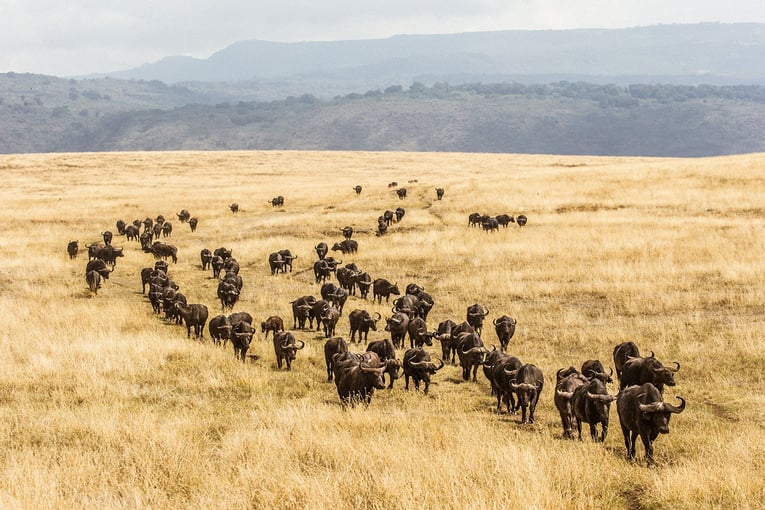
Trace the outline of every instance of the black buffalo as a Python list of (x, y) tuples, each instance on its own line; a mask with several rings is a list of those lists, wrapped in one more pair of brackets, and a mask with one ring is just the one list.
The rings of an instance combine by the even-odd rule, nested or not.
[(390, 332), (391, 340), (396, 348), (403, 347), (403, 343), (408, 330), (409, 318), (405, 313), (397, 312), (391, 317), (386, 319), (386, 323), (385, 330)]
[(441, 201), (444, 195), (444, 188), (442, 188), (438, 187), (440, 188), (435, 188), (436, 192), (437, 200)]
[(365, 310), (355, 309), (350, 312), (348, 318), (350, 325), (350, 341), (353, 342), (357, 331), (359, 335), (359, 342), (361, 342), (363, 335), (363, 340), (367, 342), (368, 333), (371, 328), (375, 332), (377, 329), (377, 322), (381, 319), (381, 315), (375, 312), (376, 318), (374, 318)]
[(273, 332), (273, 336), (280, 332), (285, 330), (282, 317), (277, 316), (269, 316), (265, 321), (261, 322), (261, 332), (264, 333), (264, 340), (267, 339), (268, 333), (269, 331)]
[[(296, 352), (304, 348), (306, 343), (302, 341), (297, 341), (291, 332), (281, 332), (274, 337), (273, 342), (277, 363), (277, 367), (281, 370), (283, 362), (286, 364), (286, 369), (290, 371), (292, 361), (296, 360)], [(299, 342), (300, 346), (296, 345)]]
[(675, 361), (676, 367), (674, 368), (664, 367), (658, 359), (654, 358), (639, 358), (629, 358), (622, 368), (622, 376), (620, 380), (620, 389), (635, 385), (640, 385), (650, 382), (663, 394), (664, 385), (671, 386), (675, 386), (674, 374), (679, 370), (680, 364)]
[(179, 314), (185, 323), (187, 330), (187, 338), (189, 338), (192, 327), (195, 333), (195, 338), (202, 339), (203, 337), (203, 330), (208, 318), (208, 308), (203, 304), (189, 304), (185, 306), (175, 301), (174, 305), (176, 314)]
[(67, 252), (70, 258), (71, 259), (75, 259), (77, 255), (79, 250), (78, 241), (76, 240), (74, 241), (70, 241), (67, 245)]
[(319, 259), (319, 260), (323, 260), (327, 254), (328, 252), (328, 247), (326, 243), (322, 242), (320, 242), (315, 246), (315, 250)]
[(527, 223), (527, 218), (525, 215), (521, 214), (516, 217), (516, 223), (521, 227), (525, 226)]
[(573, 437), (573, 429), (577, 426), (577, 422), (573, 407), (573, 400), (574, 392), (578, 387), (589, 384), (589, 380), (573, 367), (566, 369), (559, 369), (556, 375), (557, 382), (555, 388), (554, 403), (560, 415), (563, 429), (563, 438), (569, 438)]
[(356, 185), (353, 189), (357, 195), (361, 194), (362, 190), (362, 186), (360, 185)]
[(385, 385), (382, 376), (385, 367), (374, 368), (361, 361), (357, 357), (347, 352), (335, 354), (333, 362), (334, 366), (334, 378), (338, 393), (343, 407), (360, 403), (369, 404), (375, 389), (384, 389)]
[(348, 347), (347, 343), (343, 337), (334, 337), (327, 340), (324, 345), (325, 362), (326, 364), (328, 378), (328, 382), (333, 381), (334, 369), (334, 354), (344, 354), (348, 352)]
[(406, 198), (407, 194), (407, 189), (405, 188), (400, 188), (396, 190), (397, 195), (399, 199), (403, 199)]
[(514, 335), (517, 323), (515, 319), (505, 315), (493, 320), (493, 322), (498, 339), (500, 343), (501, 352), (506, 352), (510, 340)]
[(400, 295), (400, 291), (396, 283), (391, 284), (388, 280), (382, 278), (374, 280), (373, 285), (373, 302), (376, 298), (380, 304), (384, 296), (388, 303), (390, 295)]
[(231, 336), (231, 340), (233, 347), (235, 357), (239, 358), (244, 362), (246, 358), (246, 354), (251, 344), (254, 331), (250, 323), (243, 320), (234, 324)]
[(409, 379), (412, 378), (415, 388), (419, 391), (420, 381), (424, 381), (424, 393), (427, 394), (429, 390), (431, 376), (444, 367), (444, 363), (441, 359), (438, 366), (432, 362), (429, 353), (422, 349), (417, 348), (407, 350), (404, 355), (402, 365), (403, 371), (405, 378), (405, 389), (409, 390)]
[(201, 250), (200, 255), (202, 269), (205, 270), (210, 268), (213, 257), (212, 253), (209, 249), (205, 248)]
[(664, 402), (660, 391), (649, 382), (639, 386), (632, 386), (621, 391), (617, 397), (617, 409), (627, 451), (627, 456), (630, 460), (635, 458), (636, 440), (639, 434), (644, 446), (646, 459), (649, 464), (654, 464), (653, 451), (653, 443), (659, 434), (668, 434), (671, 415), (682, 412), (686, 406), (685, 400), (681, 397), (676, 397), (681, 401), (681, 405), (677, 407)]
[(515, 220), (512, 216), (505, 214), (501, 214), (495, 217), (495, 218), (498, 224), (499, 225), (503, 227), (507, 228), (508, 224), (511, 223), (515, 222)]
[(444, 360), (451, 360), (452, 365), (455, 363), (456, 349), (456, 342), (453, 341), (452, 334), (452, 329), (457, 326), (455, 322), (450, 319), (448, 319), (439, 323), (435, 338), (441, 342), (442, 350), (442, 356)]
[[(582, 423), (588, 423), (590, 428), (590, 434), (593, 440), (597, 441), (604, 442), (608, 431), (610, 405), (617, 397), (608, 394), (604, 382), (596, 378), (591, 378), (587, 383), (576, 388), (573, 393), (572, 402), (573, 413), (576, 419), (576, 423), (578, 432), (578, 438), (582, 440)], [(597, 424), (601, 423), (601, 433), (599, 439), (597, 432)]]
[[(617, 378), (621, 380), (623, 366), (629, 358), (637, 358), (641, 356), (637, 346), (634, 342), (628, 341), (630, 342), (623, 342), (615, 346), (613, 353), (614, 368), (617, 374)], [(654, 356), (652, 351), (650, 358)]]
[(91, 270), (86, 273), (85, 278), (87, 285), (88, 283), (89, 290), (95, 294), (97, 294), (98, 289), (101, 287), (101, 275), (95, 270)]
[(477, 334), (481, 334), (482, 325), (484, 320), (489, 313), (489, 310), (484, 308), (481, 304), (473, 304), (467, 308), (466, 321), (473, 327)]
[(340, 229), (345, 239), (351, 239), (354, 231), (352, 227), (350, 226), (346, 226)]
[(309, 319), (312, 307), (317, 301), (316, 297), (306, 295), (308, 296), (303, 296), (291, 302), (293, 314), (293, 329), (305, 329), (305, 325), (306, 319)]
[(346, 239), (342, 241), (335, 244), (331, 247), (332, 251), (340, 251), (344, 254), (352, 253), (356, 253), (358, 249), (358, 242), (354, 240), (350, 239)]
[[(522, 413), (522, 417), (521, 424), (534, 423), (534, 412), (544, 385), (544, 380), (542, 372), (536, 365), (530, 364), (526, 364), (516, 371), (515, 380), (511, 385), (511, 389), (516, 393), (518, 400), (518, 405), (521, 409)], [(527, 406), (529, 410), (528, 419), (527, 421)]]
[(223, 344), (223, 345), (231, 339), (232, 329), (232, 325), (230, 322), (228, 317), (224, 315), (219, 315), (209, 320), (208, 329), (213, 342), (217, 345)]
[(462, 369), (462, 376), (465, 381), (470, 380), (470, 374), (472, 370), (472, 381), (476, 383), (477, 372), (478, 366), (483, 365), (486, 355), (488, 352), (478, 334), (467, 332), (459, 335), (456, 346), (458, 355)]

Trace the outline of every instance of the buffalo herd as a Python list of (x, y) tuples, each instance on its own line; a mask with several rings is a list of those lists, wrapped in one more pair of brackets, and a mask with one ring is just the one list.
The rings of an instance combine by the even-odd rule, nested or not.
[[(292, 332), (285, 330), (283, 318), (272, 314), (260, 324), (264, 341), (271, 332), (277, 369), (291, 370), (306, 342), (296, 338), (293, 331), (314, 330), (322, 332), (328, 382), (334, 382), (342, 406), (369, 405), (376, 390), (390, 389), (403, 372), (407, 391), (411, 380), (415, 389), (429, 394), (431, 380), (447, 363), (460, 366), (464, 382), (476, 382), (480, 366), (496, 400), (496, 412), (514, 415), (520, 410), (520, 424), (534, 424), (537, 405), (546, 382), (541, 368), (508, 353), (517, 325), (516, 319), (502, 313), (491, 320), (499, 347), (485, 343), (483, 324), (491, 311), (477, 302), (465, 307), (464, 320), (445, 319), (434, 329), (428, 328), (427, 317), (436, 300), (419, 284), (409, 283), (402, 292), (397, 283), (381, 277), (373, 278), (354, 263), (345, 263), (328, 255), (330, 245), (320, 241), (315, 247), (317, 258), (312, 267), (316, 284), (321, 284), (320, 299), (308, 294), (290, 301), (293, 315)], [(642, 356), (635, 342), (622, 342), (613, 349), (613, 367), (607, 370), (598, 359), (585, 360), (579, 370), (573, 366), (557, 370), (552, 398), (561, 420), (563, 438), (582, 438), (582, 426), (587, 423), (592, 441), (603, 442), (607, 437), (611, 402), (615, 402), (628, 458), (634, 460), (638, 435), (644, 446), (646, 463), (654, 464), (654, 442), (660, 434), (668, 434), (670, 417), (685, 410), (686, 400), (678, 396), (679, 406), (663, 401), (664, 387), (675, 386), (679, 362), (666, 366), (653, 354)], [(231, 341), (234, 356), (241, 361), (258, 359), (248, 351), (256, 335), (251, 314), (232, 311), (239, 299), (244, 283), (231, 248), (201, 249), (200, 258), (202, 271), (212, 270), (222, 313), (210, 318), (207, 305), (189, 302), (169, 273), (168, 261), (178, 263), (178, 248), (158, 239), (172, 235), (172, 226), (161, 216), (126, 223), (120, 219), (116, 224), (117, 234), (127, 241), (140, 241), (142, 250), (155, 256), (155, 265), (141, 270), (142, 294), (147, 295), (153, 313), (177, 324), (185, 324), (188, 338), (203, 340), (206, 324), (212, 343), (225, 347)], [(101, 232), (102, 242), (87, 244), (88, 258), (85, 277), (88, 288), (95, 296), (103, 281), (108, 280), (124, 250), (112, 245), (112, 231)], [(388, 316), (356, 306), (347, 315), (349, 341), (336, 334), (349, 296), (366, 301), (371, 287), (371, 304), (392, 306)], [(476, 212), (469, 215), (468, 224), (492, 232), (511, 223), (526, 226), (526, 215), (490, 217)], [(291, 273), (298, 256), (286, 248), (269, 254), (267, 263), (272, 276)], [(333, 244), (330, 249), (350, 257), (360, 249), (350, 226), (341, 228), (344, 239)], [(378, 219), (377, 236), (384, 235), (392, 224), (403, 220), (405, 209), (386, 210)], [(195, 233), (198, 221), (185, 209), (176, 214), (180, 222), (188, 222)], [(69, 241), (66, 254), (74, 260), (79, 254), (79, 241)], [(440, 358), (428, 352), (435, 339), (441, 346)], [(407, 190), (391, 183), (400, 201), (407, 197)], [(384, 325), (384, 338), (368, 340), (369, 331), (377, 332)], [(280, 195), (267, 202), (273, 207), (283, 207), (284, 199)], [(352, 353), (349, 345), (366, 342), (366, 350)], [(619, 391), (609, 391), (615, 369)], [(437, 201), (444, 198), (444, 188), (436, 188)], [(227, 207), (236, 215), (240, 210), (236, 202)], [(359, 196), (361, 185), (352, 188)], [(338, 285), (330, 281), (334, 274)]]

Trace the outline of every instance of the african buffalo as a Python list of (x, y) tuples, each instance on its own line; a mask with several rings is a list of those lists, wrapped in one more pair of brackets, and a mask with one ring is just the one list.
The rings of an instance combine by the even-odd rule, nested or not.
[(456, 344), (452, 338), (452, 329), (456, 327), (456, 323), (450, 319), (448, 319), (439, 323), (435, 338), (441, 342), (443, 359), (447, 361), (451, 359), (451, 363), (454, 365), (456, 353)]
[(515, 220), (512, 216), (505, 214), (501, 214), (495, 217), (495, 218), (498, 224), (503, 227), (507, 228), (508, 224), (513, 222), (514, 224)]
[(502, 352), (506, 352), (510, 340), (514, 334), (517, 322), (515, 319), (505, 315), (493, 320), (493, 322), (498, 339), (500, 343), (500, 348)]
[(440, 188), (435, 188), (436, 192), (437, 200), (441, 201), (444, 195), (444, 188), (442, 188), (438, 187)]
[(315, 246), (315, 250), (319, 259), (319, 260), (323, 260), (325, 257), (328, 251), (328, 247), (326, 243), (322, 242), (320, 242)]
[(333, 251), (340, 251), (344, 254), (352, 253), (356, 253), (358, 249), (358, 242), (352, 239), (346, 239), (342, 241), (334, 244), (331, 249)]
[(251, 344), (254, 331), (250, 323), (242, 320), (234, 324), (231, 334), (231, 340), (233, 347), (235, 357), (239, 358), (244, 362), (246, 358), (246, 354)]
[(268, 333), (269, 331), (273, 332), (273, 337), (279, 332), (285, 330), (282, 317), (276, 316), (269, 316), (265, 321), (261, 322), (261, 330), (264, 335), (264, 340), (267, 339)]
[(559, 369), (556, 375), (557, 382), (555, 390), (554, 401), (556, 407), (560, 415), (563, 429), (563, 438), (569, 438), (573, 437), (573, 428), (577, 426), (577, 422), (573, 407), (573, 400), (574, 392), (578, 387), (589, 384), (589, 380), (573, 367), (567, 369)]
[(313, 305), (316, 303), (317, 299), (313, 296), (303, 296), (291, 302), (293, 313), (293, 329), (305, 329), (305, 321), (310, 318), (310, 313)]
[(490, 373), (491, 377), (489, 379), (497, 399), (497, 412), (500, 413), (502, 404), (504, 401), (508, 414), (516, 414), (520, 402), (516, 402), (515, 395), (512, 385), (515, 381), (515, 377), (522, 364), (521, 360), (516, 357), (507, 355), (498, 351), (494, 351), (500, 353), (498, 359), (490, 366)]
[(335, 334), (336, 325), (340, 317), (340, 313), (338, 309), (334, 306), (330, 306), (325, 308), (320, 317), (324, 332), (326, 338), (329, 338)]
[(484, 319), (489, 314), (489, 310), (484, 308), (481, 304), (473, 304), (467, 308), (467, 322), (474, 328), (476, 333), (480, 335)]
[(195, 232), (198, 224), (198, 219), (195, 217), (193, 217), (188, 220), (189, 227), (190, 225), (191, 232)]
[(362, 186), (360, 185), (355, 185), (353, 189), (357, 195), (360, 195), (362, 191)]
[(391, 317), (386, 319), (385, 331), (389, 331), (391, 336), (391, 340), (396, 348), (403, 347), (403, 343), (408, 330), (409, 318), (405, 313), (397, 312)]
[(327, 368), (328, 382), (333, 381), (334, 365), (334, 354), (343, 354), (348, 352), (348, 347), (344, 337), (334, 337), (327, 340), (324, 345), (325, 362)]
[(87, 285), (88, 283), (89, 290), (95, 294), (97, 294), (98, 289), (101, 287), (101, 275), (95, 270), (91, 270), (86, 273), (85, 278)]
[(280, 272), (285, 273), (285, 261), (279, 252), (274, 252), (268, 255), (268, 261), (270, 268), (272, 276)]
[[(544, 380), (542, 372), (536, 365), (530, 364), (526, 364), (516, 371), (515, 381), (511, 383), (511, 389), (516, 393), (518, 400), (518, 405), (522, 411), (522, 418), (521, 423), (534, 423), (534, 412), (544, 385)], [(527, 419), (527, 406), (529, 409), (528, 422)]]
[(629, 358), (622, 368), (622, 376), (620, 382), (620, 389), (635, 385), (641, 385), (650, 381), (663, 395), (664, 385), (671, 386), (675, 386), (674, 374), (680, 369), (680, 364), (675, 361), (676, 367), (674, 368), (664, 367), (658, 359), (654, 358), (644, 358)]
[(353, 228), (350, 226), (346, 226), (340, 229), (343, 235), (343, 236), (346, 240), (350, 240), (352, 238), (353, 232)]
[(527, 222), (527, 218), (525, 215), (521, 214), (516, 217), (516, 223), (521, 227), (525, 226)]
[(208, 248), (203, 248), (200, 253), (201, 264), (203, 270), (209, 269), (211, 266), (211, 262), (213, 258), (212, 252)]
[(649, 465), (655, 464), (653, 457), (653, 443), (660, 433), (665, 434), (669, 433), (669, 422), (672, 414), (679, 413), (685, 409), (686, 403), (682, 397), (676, 397), (681, 401), (681, 405), (677, 407), (664, 402), (660, 391), (651, 382), (638, 386), (631, 386), (621, 391), (617, 396), (617, 409), (629, 460), (635, 458), (636, 440), (639, 434), (645, 449), (645, 456)]
[(67, 252), (70, 258), (71, 259), (75, 259), (77, 255), (79, 250), (78, 241), (76, 240), (74, 241), (70, 241), (67, 245)]
[(354, 342), (355, 335), (358, 331), (359, 337), (359, 342), (361, 342), (363, 334), (363, 340), (367, 341), (369, 330), (377, 331), (377, 322), (381, 319), (381, 315), (376, 312), (376, 318), (374, 318), (365, 310), (355, 309), (350, 312), (348, 318), (350, 325), (350, 341)]
[(403, 199), (406, 198), (407, 194), (407, 189), (405, 188), (400, 188), (396, 190), (396, 193), (399, 199)]
[(459, 358), (462, 369), (462, 378), (466, 381), (470, 380), (470, 373), (472, 369), (472, 381), (476, 383), (476, 379), (478, 366), (483, 364), (487, 353), (488, 352), (478, 334), (474, 333), (461, 333), (457, 340), (457, 354)]
[(420, 347), (424, 345), (432, 346), (432, 339), (435, 334), (427, 331), (427, 326), (425, 320), (419, 317), (415, 317), (410, 320), (407, 328), (407, 332), (409, 336), (411, 348)]
[[(289, 332), (281, 332), (274, 337), (273, 342), (277, 362), (277, 366), (280, 370), (282, 367), (282, 363), (285, 362), (287, 370), (290, 370), (292, 361), (296, 359), (296, 352), (304, 348), (305, 346), (305, 342), (301, 341), (296, 342), (295, 337)], [(299, 342), (300, 346), (296, 345)]]
[(232, 330), (232, 325), (230, 322), (228, 317), (224, 315), (219, 315), (209, 320), (208, 329), (213, 342), (217, 345), (224, 344), (231, 338)]
[[(640, 357), (639, 349), (634, 342), (628, 341), (630, 342), (623, 342), (615, 346), (613, 353), (614, 368), (617, 374), (617, 378), (621, 381), (623, 365), (630, 358), (636, 358)], [(654, 357), (653, 351), (649, 357)]]
[(409, 390), (409, 379), (412, 378), (415, 387), (418, 391), (420, 386), (420, 380), (425, 382), (424, 393), (428, 394), (430, 383), (430, 377), (439, 370), (444, 367), (444, 363), (441, 359), (439, 366), (432, 362), (428, 352), (419, 348), (414, 348), (406, 351), (403, 358), (402, 366), (405, 379), (405, 389)]
[[(579, 439), (581, 440), (582, 423), (588, 423), (590, 428), (590, 433), (593, 440), (601, 442), (604, 442), (608, 431), (610, 404), (618, 397), (608, 394), (604, 382), (596, 378), (591, 378), (587, 383), (576, 388), (573, 393), (572, 404), (573, 411), (575, 416)], [(598, 422), (601, 424), (601, 434), (598, 440), (597, 427)]]
[(203, 304), (190, 304), (185, 306), (175, 301), (174, 305), (176, 314), (179, 314), (185, 323), (187, 328), (187, 338), (189, 338), (191, 329), (193, 326), (195, 333), (195, 338), (202, 339), (203, 337), (203, 330), (208, 318), (208, 308)]
[(357, 357), (347, 353), (336, 353), (333, 358), (335, 382), (341, 402), (344, 407), (358, 403), (369, 405), (375, 389), (384, 389), (385, 385), (382, 376), (385, 367), (373, 368), (362, 362)]
[(177, 216), (180, 222), (187, 222), (190, 218), (190, 214), (188, 210), (186, 209), (182, 209), (178, 214), (177, 212)]
[(239, 204), (237, 203), (233, 203), (229, 205), (229, 208), (233, 214), (237, 214), (239, 210)]
[(373, 283), (373, 302), (376, 297), (379, 303), (383, 302), (382, 301), (382, 297), (386, 297), (386, 302), (388, 302), (390, 295), (400, 295), (400, 291), (396, 283), (392, 284), (387, 280), (383, 279), (376, 279)]

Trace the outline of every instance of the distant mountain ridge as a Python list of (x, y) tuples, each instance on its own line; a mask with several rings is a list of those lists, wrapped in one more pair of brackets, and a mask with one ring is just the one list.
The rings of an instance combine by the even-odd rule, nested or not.
[[(355, 90), (364, 87), (371, 89), (415, 81), (460, 83), (486, 81), (550, 82), (559, 79), (622, 84), (641, 82), (697, 84), (765, 84), (765, 24), (749, 23), (724, 24), (701, 23), (685, 25), (661, 25), (620, 29), (545, 30), (480, 32), (440, 35), (399, 35), (384, 39), (320, 42), (281, 43), (255, 40), (237, 42), (204, 59), (173, 56), (129, 70), (98, 75), (126, 79), (158, 80), (166, 83), (298, 80), (303, 83), (352, 83)], [(320, 90), (305, 89), (305, 93), (322, 94)], [(347, 92), (348, 88), (339, 86), (339, 92)]]

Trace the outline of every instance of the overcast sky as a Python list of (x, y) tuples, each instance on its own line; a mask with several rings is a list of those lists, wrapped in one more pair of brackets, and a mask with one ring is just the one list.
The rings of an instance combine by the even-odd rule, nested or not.
[(12, 71), (67, 76), (127, 69), (171, 55), (185, 55), (204, 58), (236, 41), (254, 39), (285, 42), (384, 38), (399, 34), (426, 34), (519, 29), (613, 28), (661, 24), (711, 22), (765, 22), (765, 0), (375, 0), (295, 0), (0, 0), (0, 72)]

